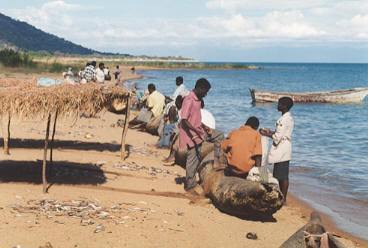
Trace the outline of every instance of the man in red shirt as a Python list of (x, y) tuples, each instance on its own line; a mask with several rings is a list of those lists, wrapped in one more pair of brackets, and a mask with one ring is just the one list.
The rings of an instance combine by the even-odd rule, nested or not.
[(179, 145), (180, 149), (187, 149), (186, 172), (186, 177), (185, 190), (193, 194), (198, 194), (195, 190), (197, 184), (195, 176), (201, 161), (200, 153), (202, 144), (205, 138), (205, 132), (202, 127), (201, 118), (201, 111), (203, 98), (206, 96), (211, 87), (211, 86), (207, 79), (203, 78), (197, 80), (195, 87), (184, 99), (182, 105), (180, 114), (181, 120), (179, 127)]

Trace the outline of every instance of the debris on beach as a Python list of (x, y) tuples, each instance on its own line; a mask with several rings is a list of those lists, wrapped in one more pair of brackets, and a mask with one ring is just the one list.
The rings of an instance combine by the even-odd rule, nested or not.
[(48, 241), (45, 245), (41, 246), (38, 247), (40, 248), (53, 248), (52, 244), (49, 242)]
[(249, 239), (253, 240), (257, 240), (258, 238), (257, 234), (254, 232), (249, 232), (246, 234), (246, 238)]
[(95, 229), (94, 232), (94, 233), (98, 233), (104, 231), (105, 231), (105, 227), (101, 224), (98, 224)]
[(122, 119), (120, 119), (116, 122), (116, 126), (119, 127), (124, 127), (125, 123), (126, 122)]
[[(167, 231), (184, 232), (176, 228), (181, 225), (169, 220), (170, 216), (176, 216), (180, 217), (184, 216), (184, 212), (178, 208), (171, 211), (158, 213), (160, 212), (154, 208), (159, 207), (159, 205), (141, 200), (134, 202), (123, 202), (115, 203), (109, 206), (102, 206), (98, 200), (91, 200), (84, 198), (76, 200), (70, 200), (64, 201), (52, 199), (34, 200), (30, 200), (8, 206), (11, 213), (15, 216), (19, 215), (19, 218), (35, 217), (36, 219), (31, 221), (26, 219), (24, 220), (30, 225), (29, 228), (33, 228), (39, 226), (42, 218), (60, 225), (68, 225), (73, 223), (89, 230), (94, 234), (103, 233), (112, 233), (111, 226), (117, 226), (128, 227), (146, 223), (148, 221), (159, 221), (158, 227), (163, 231)], [(44, 245), (43, 247), (53, 247)]]
[(130, 171), (142, 171), (152, 176), (156, 176), (158, 174), (169, 175), (180, 176), (178, 173), (169, 171), (170, 170), (153, 167), (148, 167), (136, 164), (135, 162), (126, 162), (122, 163), (120, 162), (115, 164), (114, 163), (113, 167), (119, 169)]
[(90, 139), (94, 137), (94, 135), (90, 133), (86, 133), (85, 136), (86, 139)]
[[(156, 210), (147, 207), (148, 203), (141, 201), (134, 203), (120, 203), (114, 204), (110, 207), (102, 207), (97, 201), (81, 200), (60, 201), (49, 199), (45, 199), (43, 200), (28, 200), (25, 205), (18, 204), (14, 204), (10, 206), (12, 213), (16, 216), (22, 217), (28, 214), (33, 214), (36, 216), (44, 216), (48, 219), (53, 219), (59, 217), (76, 218), (80, 219), (79, 224), (82, 226), (95, 226), (94, 233), (105, 231), (105, 227), (102, 222), (112, 223), (116, 225), (124, 224), (128, 221), (135, 221), (142, 217), (143, 218), (150, 214), (156, 213)], [(55, 219), (54, 223), (61, 224), (65, 224), (65, 222), (57, 219)]]
[(98, 161), (94, 163), (96, 166), (101, 167), (106, 164), (107, 164), (107, 161)]
[(130, 153), (136, 154), (148, 157), (159, 157), (160, 155), (161, 154), (157, 151), (148, 149), (146, 146), (141, 146), (143, 147), (130, 147), (129, 150)]

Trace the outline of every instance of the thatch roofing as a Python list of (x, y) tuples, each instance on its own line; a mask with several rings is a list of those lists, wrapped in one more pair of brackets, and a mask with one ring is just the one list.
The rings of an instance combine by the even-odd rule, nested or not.
[(92, 83), (75, 85), (69, 84), (63, 84), (47, 87), (37, 86), (36, 79), (21, 80), (6, 78), (0, 79), (0, 115), (7, 114), (16, 115), (22, 118), (44, 117), (58, 110), (58, 114), (66, 117), (71, 116), (75, 116), (83, 113), (88, 116), (93, 116), (105, 109), (109, 108), (114, 100), (118, 99), (124, 101), (129, 96), (129, 92), (123, 88), (115, 86), (108, 86)]

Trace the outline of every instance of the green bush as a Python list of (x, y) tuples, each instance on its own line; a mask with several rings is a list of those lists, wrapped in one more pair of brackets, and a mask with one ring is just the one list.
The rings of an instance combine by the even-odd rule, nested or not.
[(22, 67), (20, 66), (27, 67), (36, 67), (36, 64), (32, 59), (27, 53), (23, 53), (9, 49), (5, 49), (0, 51), (0, 63), (7, 67)]
[(57, 62), (54, 62), (50, 65), (49, 72), (53, 73), (57, 73), (62, 72), (66, 70), (67, 70), (68, 67), (62, 64)]

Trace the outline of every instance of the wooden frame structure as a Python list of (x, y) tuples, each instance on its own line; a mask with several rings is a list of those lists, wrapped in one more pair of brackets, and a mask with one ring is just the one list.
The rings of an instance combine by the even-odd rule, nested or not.
[[(7, 123), (5, 129), (3, 123), (3, 117), (1, 123), (4, 140), (4, 153), (9, 154), (10, 127), (12, 115), (16, 115), (21, 118), (34, 118), (41, 117), (41, 119), (46, 119), (46, 132), (43, 152), (42, 171), (43, 192), (46, 193), (48, 185), (47, 178), (47, 153), (50, 148), (50, 153), (49, 161), (52, 165), (53, 159), (53, 146), (56, 130), (57, 119), (61, 115), (65, 117), (73, 117), (78, 118), (81, 114), (92, 117), (104, 110), (114, 108), (113, 103), (117, 100), (126, 102), (125, 106), (126, 110), (125, 124), (122, 131), (120, 155), (122, 159), (126, 159), (125, 146), (131, 107), (131, 93), (120, 87), (114, 86), (106, 86), (94, 84), (78, 85), (58, 85), (47, 87), (38, 87), (35, 81), (28, 82), (13, 80), (0, 79), (0, 113), (1, 117), (7, 116)], [(28, 89), (28, 91), (13, 91), (20, 87)], [(49, 140), (51, 123), (53, 124), (51, 136), (51, 141)]]

